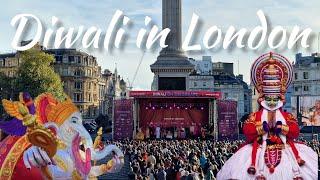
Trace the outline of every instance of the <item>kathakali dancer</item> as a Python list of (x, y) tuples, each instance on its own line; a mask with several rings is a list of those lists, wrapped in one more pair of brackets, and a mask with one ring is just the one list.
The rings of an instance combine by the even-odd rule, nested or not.
[(318, 156), (311, 148), (303, 144), (293, 141), (299, 137), (299, 127), (297, 121), (292, 114), (285, 112), (282, 108), (285, 102), (285, 94), (292, 80), (293, 74), (293, 69), (291, 63), (282, 55), (274, 53), (268, 53), (259, 57), (252, 66), (251, 71), (251, 80), (259, 94), (258, 102), (260, 106), (259, 111), (252, 113), (244, 124), (243, 131), (246, 138), (246, 144), (242, 147), (227, 161), (217, 175), (217, 180), (234, 179), (289, 180), (309, 180), (318, 179)]
[[(104, 147), (94, 145), (90, 135), (82, 124), (82, 118), (80, 112), (70, 99), (60, 102), (50, 94), (43, 94), (37, 97), (34, 103), (28, 93), (20, 93), (20, 101), (14, 101), (2, 100), (4, 108), (9, 115), (14, 118), (10, 121), (0, 123), (0, 128), (6, 133), (10, 135), (0, 142), (0, 180), (41, 179), (91, 179), (106, 173), (119, 171), (124, 163), (124, 157), (122, 151), (114, 145), (108, 145)], [(112, 159), (105, 164), (97, 165), (91, 163), (105, 158), (108, 155), (112, 155)]]

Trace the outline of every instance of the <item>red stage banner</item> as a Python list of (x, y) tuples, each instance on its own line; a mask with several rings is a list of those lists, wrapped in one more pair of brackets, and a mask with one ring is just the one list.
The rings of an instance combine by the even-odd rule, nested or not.
[(133, 134), (133, 100), (131, 99), (123, 99), (119, 100), (114, 100), (114, 120), (113, 135), (113, 139), (116, 140), (122, 139), (129, 138), (131, 139)]
[(198, 97), (209, 98), (214, 98), (219, 99), (221, 96), (221, 92), (200, 91), (188, 91), (172, 90), (169, 90), (165, 91), (130, 91), (129, 94), (130, 97), (143, 98), (149, 98), (168, 97), (195, 97), (200, 98)]
[(225, 100), (221, 100), (217, 102), (218, 118), (218, 136), (219, 140), (228, 140), (226, 139), (232, 140), (236, 140), (238, 137), (238, 129), (237, 110), (237, 102), (235, 101)]

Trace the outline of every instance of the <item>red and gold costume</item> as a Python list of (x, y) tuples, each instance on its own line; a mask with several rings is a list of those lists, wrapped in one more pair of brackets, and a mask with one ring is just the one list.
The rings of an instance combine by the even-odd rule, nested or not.
[(289, 113), (283, 111), (282, 108), (285, 102), (285, 93), (292, 80), (293, 74), (293, 69), (291, 64), (286, 58), (279, 54), (273, 53), (269, 53), (261, 56), (253, 63), (251, 70), (251, 80), (260, 95), (258, 101), (260, 107), (259, 111), (252, 113), (244, 124), (243, 131), (246, 138), (246, 144), (235, 153), (224, 165), (217, 175), (217, 179), (272, 179), (276, 180), (281, 179), (309, 179), (318, 179), (318, 158), (316, 153), (309, 147), (303, 144), (295, 142), (299, 135), (299, 127), (296, 119)]
[(21, 137), (17, 136), (8, 136), (1, 142), (0, 149), (0, 163), (1, 167), (0, 174), (0, 179), (3, 180), (9, 180), (13, 179), (14, 180), (25, 179), (25, 177), (27, 177), (35, 180), (40, 179), (38, 180), (42, 179), (42, 177), (41, 170), (37, 168), (27, 169), (24, 164), (23, 160), (22, 155), (25, 149), (29, 148), (31, 145), (28, 141), (25, 136)]
[[(21, 93), (18, 101), (1, 100), (5, 111), (14, 119), (6, 122), (0, 122), (0, 129), (10, 136), (0, 142), (0, 180), (47, 179), (91, 179), (106, 173), (116, 172), (120, 170), (124, 163), (124, 156), (121, 150), (115, 145), (109, 145), (105, 146), (101, 140), (102, 136), (102, 127), (98, 132), (94, 145), (90, 135), (82, 125), (82, 120), (81, 115), (77, 108), (69, 98), (61, 102), (50, 94), (46, 93), (39, 95), (36, 99), (34, 104), (28, 93)], [(105, 164), (91, 166), (91, 160), (97, 161), (105, 158), (112, 151), (113, 158)], [(79, 148), (83, 144), (84, 150)], [(90, 158), (93, 153), (94, 158)]]
[[(44, 123), (48, 122), (46, 118), (40, 117), (46, 109), (46, 113), (51, 115), (49, 120), (58, 124), (63, 122), (62, 118), (65, 119), (78, 109), (73, 105), (69, 105), (73, 102), (69, 100), (62, 102), (56, 101), (50, 94), (43, 94), (36, 99), (36, 106), (33, 102), (29, 94), (27, 93), (20, 93), (20, 102), (15, 102), (4, 100), (2, 102), (5, 109), (10, 116), (15, 118), (9, 122), (11, 127), (5, 126), (1, 126), (2, 130), (6, 130), (10, 133), (5, 139), (0, 142), (0, 180), (18, 180), (27, 178), (32, 180), (43, 179), (50, 179), (50, 175), (45, 167), (27, 169), (23, 159), (23, 155), (26, 150), (33, 145), (36, 145), (44, 149), (50, 157), (53, 157), (58, 147), (58, 140), (57, 140), (53, 129), (43, 127)], [(28, 129), (23, 129), (24, 127), (28, 127)], [(19, 132), (17, 136), (15, 132)], [(46, 103), (45, 105), (39, 103)], [(48, 107), (45, 109), (42, 107)]]

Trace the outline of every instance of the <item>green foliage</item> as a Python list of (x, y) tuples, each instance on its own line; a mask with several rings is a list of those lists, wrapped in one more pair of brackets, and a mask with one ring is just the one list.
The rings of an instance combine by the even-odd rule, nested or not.
[(16, 83), (17, 92), (29, 92), (32, 97), (36, 97), (42, 93), (47, 92), (52, 94), (59, 99), (63, 100), (66, 96), (63, 91), (63, 85), (61, 81), (60, 76), (56, 73), (54, 71), (52, 64), (54, 61), (54, 56), (43, 52), (39, 50), (35, 49), (31, 49), (21, 53), (22, 62), (19, 67), (18, 72)]
[[(13, 94), (14, 90), (13, 89), (13, 85), (14, 79), (6, 76), (5, 74), (0, 72), (0, 100), (3, 99), (10, 99)], [(0, 104), (0, 117), (3, 118), (2, 116), (4, 112), (4, 110), (1, 102)]]
[(0, 95), (1, 99), (6, 98), (6, 99), (10, 98), (10, 94), (12, 94), (13, 90), (13, 86), (14, 78), (11, 78), (5, 75), (4, 73), (0, 72)]

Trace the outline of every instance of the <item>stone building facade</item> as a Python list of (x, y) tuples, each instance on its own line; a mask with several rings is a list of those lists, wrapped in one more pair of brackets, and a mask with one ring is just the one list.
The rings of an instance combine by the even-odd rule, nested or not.
[(246, 115), (252, 112), (252, 92), (250, 88), (247, 84), (247, 83), (243, 81), (242, 76), (238, 76), (223, 74), (219, 74), (221, 75), (214, 75), (214, 90), (216, 91), (220, 91), (222, 94), (222, 99), (225, 100), (232, 100), (237, 101), (237, 105), (238, 119), (239, 120), (245, 115)]
[(93, 119), (100, 114), (106, 114), (104, 101), (105, 103), (106, 85), (106, 78), (103, 78), (100, 65), (99, 67), (97, 61), (95, 57), (86, 53), (78, 51), (75, 49), (52, 49), (44, 51), (50, 54), (54, 55), (55, 59), (54, 67), (55, 71), (59, 74), (64, 85), (64, 91), (73, 101), (77, 105), (79, 109), (82, 113), (85, 118), (89, 119)]
[[(188, 77), (188, 85), (187, 90), (217, 91), (222, 93), (222, 100), (233, 100), (237, 102), (238, 121), (244, 116), (252, 112), (252, 92), (251, 87), (248, 86), (246, 82), (243, 81), (243, 76), (241, 75), (235, 76), (233, 72), (233, 63), (217, 62), (212, 62), (211, 57), (209, 56), (203, 56), (202, 60), (198, 60), (190, 59), (188, 60), (195, 66), (195, 70)], [(210, 65), (210, 69), (206, 68)]]
[(193, 73), (188, 76), (188, 80), (189, 84), (188, 85), (187, 90), (194, 91), (213, 91), (214, 89), (214, 79), (213, 75), (203, 75), (195, 73)]
[[(75, 49), (43, 49), (40, 47), (45, 53), (51, 54), (55, 57), (54, 68), (55, 72), (59, 74), (64, 86), (64, 91), (74, 102), (82, 113), (85, 120), (93, 120), (101, 114), (108, 116), (111, 120), (112, 114), (113, 98), (123, 95), (122, 92), (126, 90), (126, 83), (119, 76), (116, 69), (114, 74), (109, 70), (102, 71), (101, 67), (98, 65), (96, 57)], [(7, 76), (14, 77), (21, 61), (20, 52), (15, 53), (5, 54), (0, 54), (0, 72), (3, 72)]]
[(202, 56), (202, 60), (196, 60), (192, 58), (189, 58), (190, 63), (192, 63), (194, 65), (195, 71), (197, 74), (207, 75), (211, 75), (213, 74), (212, 72), (213, 68), (213, 64), (211, 56)]
[(296, 54), (296, 60), (294, 66), (293, 92), (292, 97), (292, 98), (296, 98), (298, 96), (319, 96), (320, 94), (320, 55), (319, 53), (315, 53), (309, 56), (304, 56), (303, 57), (301, 53), (297, 53), (299, 54)]

